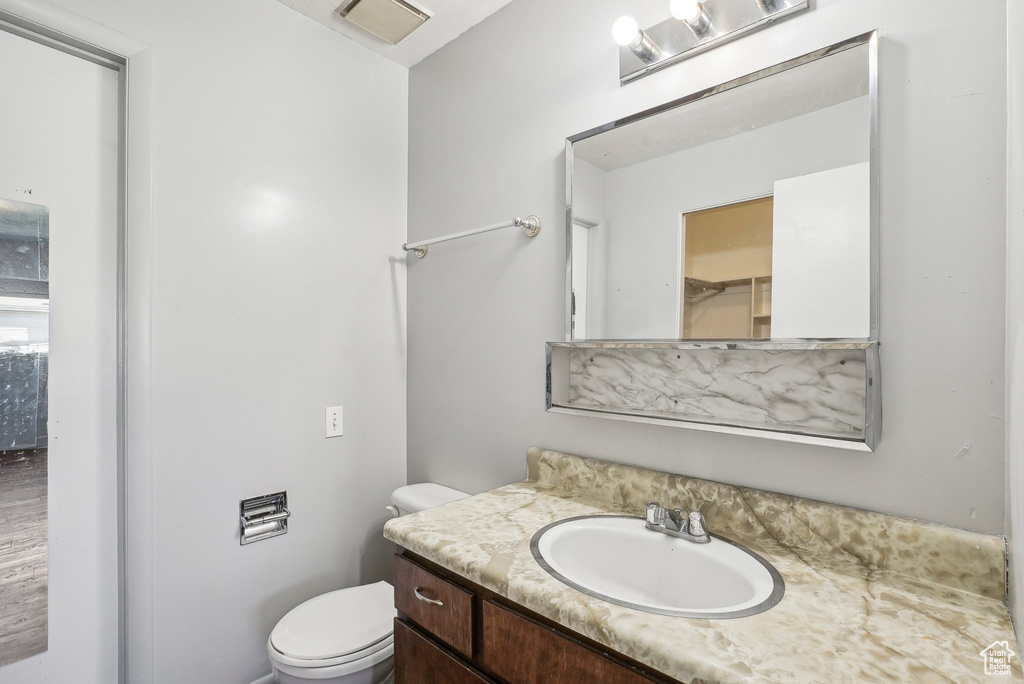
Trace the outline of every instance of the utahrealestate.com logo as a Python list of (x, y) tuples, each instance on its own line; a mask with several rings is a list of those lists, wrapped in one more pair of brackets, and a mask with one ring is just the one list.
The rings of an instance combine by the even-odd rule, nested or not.
[(1011, 650), (1007, 641), (996, 641), (980, 653), (984, 661), (984, 671), (986, 675), (1004, 675), (1009, 676), (1012, 672), (1010, 663), (1015, 653)]

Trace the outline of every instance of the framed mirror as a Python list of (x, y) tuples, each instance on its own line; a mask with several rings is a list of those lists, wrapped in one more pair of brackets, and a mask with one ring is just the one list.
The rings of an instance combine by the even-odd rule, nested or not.
[(566, 139), (567, 143), (567, 340), (673, 340), (878, 340), (878, 237), (877, 36), (874, 31)]
[(857, 450), (873, 450), (881, 437), (881, 412), (878, 297), (879, 283), (877, 33), (873, 31), (566, 139), (567, 185), (566, 340), (546, 344), (546, 408), (552, 412), (672, 426)]

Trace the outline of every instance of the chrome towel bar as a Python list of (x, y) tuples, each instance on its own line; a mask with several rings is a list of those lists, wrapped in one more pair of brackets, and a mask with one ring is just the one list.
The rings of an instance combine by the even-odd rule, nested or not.
[(532, 237), (536, 236), (541, 230), (541, 221), (538, 216), (531, 214), (525, 218), (517, 217), (509, 222), (504, 222), (449, 235), (413, 243), (403, 244), (402, 248), (406, 251), (414, 251), (418, 258), (423, 258), (427, 253), (429, 245), (510, 227), (522, 227), (527, 236)]

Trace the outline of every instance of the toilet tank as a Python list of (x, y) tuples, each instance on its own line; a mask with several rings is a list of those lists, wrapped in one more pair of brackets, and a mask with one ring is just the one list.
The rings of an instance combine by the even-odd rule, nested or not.
[(425, 510), (471, 496), (467, 493), (434, 483), (421, 483), (400, 487), (393, 492), (391, 498), (392, 505), (386, 508), (395, 516), (405, 515)]

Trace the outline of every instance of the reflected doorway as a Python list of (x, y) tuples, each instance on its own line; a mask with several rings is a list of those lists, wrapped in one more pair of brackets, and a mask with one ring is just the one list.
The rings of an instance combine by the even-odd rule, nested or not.
[(774, 198), (770, 196), (681, 214), (680, 322), (678, 335), (682, 339), (771, 339), (771, 316), (773, 221)]

